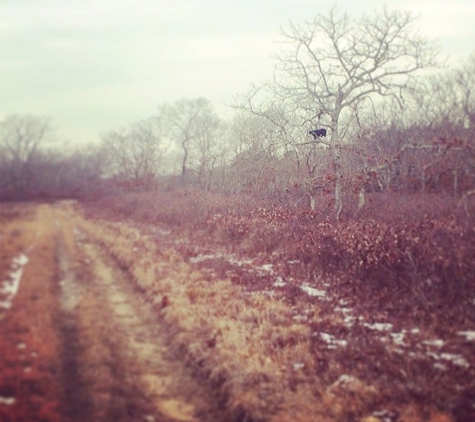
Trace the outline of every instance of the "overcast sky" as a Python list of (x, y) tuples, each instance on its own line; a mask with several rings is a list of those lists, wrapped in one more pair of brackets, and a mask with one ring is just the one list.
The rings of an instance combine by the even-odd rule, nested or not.
[[(74, 0), (0, 0), (0, 117), (12, 113), (28, 113), (51, 116), (61, 138), (75, 144), (98, 140), (101, 133), (154, 114), (160, 104), (186, 97), (205, 96), (221, 110), (238, 94), (246, 91), (249, 85), (272, 77), (274, 61), (271, 56), (280, 49), (280, 28), (290, 21), (298, 23), (328, 11), (336, 2), (324, 0)], [(449, 54), (454, 62), (475, 53), (475, 1), (471, 0), (358, 0), (340, 0), (337, 7), (353, 16), (387, 5), (420, 14), (419, 25), (422, 33), (432, 39), (438, 39), (444, 53)]]

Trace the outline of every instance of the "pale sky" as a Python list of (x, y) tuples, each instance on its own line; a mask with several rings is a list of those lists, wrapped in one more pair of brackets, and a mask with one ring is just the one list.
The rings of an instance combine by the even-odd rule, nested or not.
[[(297, 23), (310, 20), (319, 13), (327, 13), (336, 2), (327, 0), (77, 0), (0, 0), (0, 118), (9, 113), (26, 113), (51, 116), (60, 138), (76, 144), (98, 141), (100, 134), (154, 114), (160, 104), (169, 103), (184, 97), (190, 98), (201, 96), (209, 98), (220, 111), (238, 94), (245, 92), (251, 84), (272, 78), (274, 62), (272, 55), (282, 49), (280, 29), (290, 21)], [(353, 16), (387, 6), (420, 14), (419, 29), (429, 38), (438, 40), (443, 53), (456, 62), (475, 52), (475, 0), (358, 0), (339, 0), (338, 8)]]

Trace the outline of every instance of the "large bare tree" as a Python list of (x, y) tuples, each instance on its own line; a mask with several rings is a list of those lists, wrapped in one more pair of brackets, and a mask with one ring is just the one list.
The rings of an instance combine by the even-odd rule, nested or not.
[[(332, 152), (335, 183), (335, 211), (338, 218), (343, 206), (341, 148), (342, 142), (347, 141), (346, 132), (352, 125), (361, 125), (360, 117), (364, 108), (375, 103), (377, 97), (391, 97), (396, 100), (400, 107), (404, 107), (404, 93), (420, 70), (436, 64), (437, 49), (434, 44), (419, 35), (414, 25), (415, 19), (410, 13), (387, 9), (355, 19), (333, 8), (328, 14), (318, 15), (312, 21), (301, 24), (291, 24), (283, 32), (286, 45), (279, 57), (273, 82), (267, 85), (271, 94), (293, 119), (293, 124), (305, 128), (305, 132), (317, 125), (327, 129), (328, 139), (319, 138), (314, 141), (327, 144)], [(256, 90), (248, 98), (247, 108), (253, 111), (259, 110), (262, 115), (262, 107), (252, 102), (256, 96)]]

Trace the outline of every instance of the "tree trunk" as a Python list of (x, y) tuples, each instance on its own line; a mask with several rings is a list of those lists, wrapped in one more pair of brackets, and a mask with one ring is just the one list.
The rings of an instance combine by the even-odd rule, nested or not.
[(313, 212), (315, 210), (316, 200), (315, 196), (312, 194), (309, 195), (310, 203), (310, 207)]
[(458, 168), (455, 168), (453, 172), (454, 172), (453, 185), (453, 193), (454, 197), (457, 197), (458, 193)]
[(424, 169), (422, 174), (421, 181), (421, 194), (425, 194), (426, 185), (426, 181), (427, 181), (425, 172)]
[(362, 186), (359, 193), (358, 210), (359, 211), (361, 211), (365, 204), (365, 190), (364, 186)]
[(186, 167), (188, 155), (188, 151), (184, 144), (183, 143), (184, 155), (182, 162), (182, 176), (185, 176), (186, 172)]
[(339, 220), (343, 205), (343, 185), (342, 187), (343, 177), (341, 167), (341, 156), (338, 148), (339, 140), (339, 132), (338, 127), (339, 121), (339, 117), (341, 110), (341, 106), (343, 98), (343, 94), (340, 86), (335, 101), (335, 108), (332, 114), (332, 132), (331, 139), (333, 155), (333, 162), (335, 181), (335, 205), (334, 209), (337, 220)]
[(343, 198), (342, 189), (341, 176), (337, 176), (337, 179), (335, 185), (335, 213), (337, 220), (339, 220), (343, 205)]

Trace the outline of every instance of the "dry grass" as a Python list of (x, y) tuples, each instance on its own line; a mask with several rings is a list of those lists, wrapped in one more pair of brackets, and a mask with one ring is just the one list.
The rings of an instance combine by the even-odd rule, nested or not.
[(3, 234), (0, 240), (2, 253), (2, 278), (5, 273), (5, 265), (21, 252), (30, 258), (24, 269), (18, 293), (13, 300), (11, 308), (4, 311), (0, 327), (0, 348), (2, 357), (0, 361), (0, 396), (14, 398), (15, 402), (12, 406), (0, 406), (0, 420), (47, 420), (52, 422), (62, 420), (60, 405), (59, 355), (61, 351), (57, 330), (58, 305), (56, 297), (56, 275), (54, 223), (50, 210), (46, 207), (20, 206), (12, 206), (8, 211), (10, 217), (5, 224), (3, 208), (0, 215)]
[[(137, 288), (144, 293), (153, 305), (161, 321), (168, 329), (171, 344), (178, 355), (186, 359), (197, 375), (213, 385), (219, 397), (223, 398), (223, 407), (230, 409), (230, 420), (303, 421), (351, 421), (356, 420), (376, 422), (380, 420), (371, 413), (385, 397), (386, 391), (379, 391), (377, 385), (368, 385), (355, 378), (328, 382), (318, 377), (318, 351), (312, 350), (310, 325), (293, 320), (292, 306), (262, 293), (250, 294), (227, 279), (209, 281), (209, 277), (189, 264), (172, 248), (156, 244), (152, 238), (123, 223), (100, 220), (86, 220), (76, 211), (69, 208), (68, 213), (78, 227), (104, 246), (123, 268), (129, 271)], [(433, 409), (417, 408), (420, 415), (405, 409), (400, 405), (402, 421), (412, 422), (427, 421), (451, 421), (450, 417)], [(311, 309), (316, 323), (320, 320), (318, 304)]]
[(22, 251), (24, 245), (29, 240), (25, 238), (23, 223), (27, 221), (31, 221), (32, 207), (28, 206), (27, 207), (15, 204), (0, 204), (0, 280), (6, 279), (12, 259)]
[[(398, 196), (389, 198), (385, 206), (375, 206), (360, 219), (335, 223), (309, 211), (249, 202), (240, 197), (202, 199), (160, 192), (104, 200), (87, 206), (87, 215), (93, 222), (103, 217), (118, 224), (109, 226), (117, 239), (128, 232), (117, 229), (124, 221), (143, 232), (129, 237), (130, 258), (123, 259), (122, 266), (155, 281), (158, 286), (143, 288), (156, 305), (157, 312), (167, 317), (175, 339), (180, 336), (184, 351), (196, 361), (198, 370), (206, 375), (217, 374), (217, 385), (228, 394), (228, 402), (266, 420), (314, 420), (371, 421), (471, 420), (473, 384), (470, 380), (473, 367), (465, 372), (454, 364), (450, 371), (438, 370), (430, 354), (421, 361), (418, 349), (429, 351), (421, 342), (431, 338), (447, 338), (447, 354), (459, 352), (472, 364), (469, 342), (460, 343), (456, 330), (472, 330), (469, 287), (473, 280), (473, 245), (465, 216), (453, 215), (452, 203), (441, 196), (403, 198), (407, 209), (399, 212)], [(404, 344), (405, 353), (401, 354), (386, 343), (388, 338), (363, 326), (376, 321), (392, 322), (395, 334), (402, 329), (421, 328), (420, 332)], [(264, 381), (251, 388), (243, 381), (243, 377), (257, 372), (255, 362), (264, 361), (266, 356), (278, 366), (259, 364), (270, 385), (279, 384), (268, 393), (277, 404), (274, 411), (263, 402)], [(304, 297), (299, 287), (302, 280), (329, 293), (325, 300)], [(339, 309), (341, 299), (362, 322), (349, 329)], [(346, 346), (335, 348), (326, 347), (326, 333), (347, 341)], [(190, 306), (177, 286), (167, 287), (168, 278), (190, 292)], [(265, 313), (277, 303), (282, 322)], [(227, 327), (230, 319), (234, 327), (221, 338), (221, 326)], [(258, 267), (272, 265), (272, 274), (263, 275)], [(236, 349), (246, 351), (241, 363), (235, 358)], [(279, 277), (286, 286), (275, 290), (273, 284)], [(230, 295), (224, 282), (230, 281), (234, 289)], [(384, 210), (384, 218), (376, 218), (373, 214)], [(300, 334), (294, 335), (290, 327), (297, 327)], [(254, 302), (264, 301), (264, 307)], [(148, 241), (153, 248), (144, 247)], [(301, 358), (294, 350), (301, 350)]]

